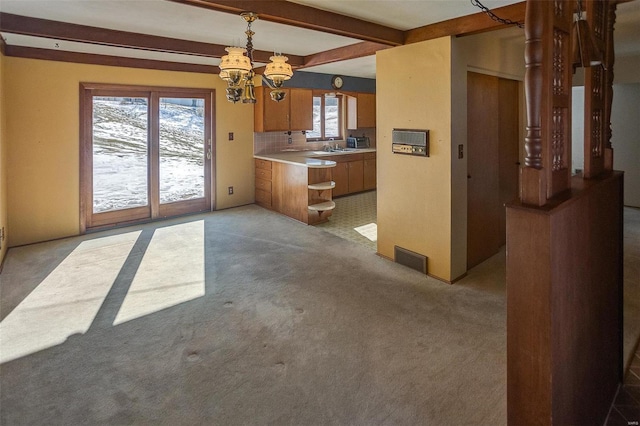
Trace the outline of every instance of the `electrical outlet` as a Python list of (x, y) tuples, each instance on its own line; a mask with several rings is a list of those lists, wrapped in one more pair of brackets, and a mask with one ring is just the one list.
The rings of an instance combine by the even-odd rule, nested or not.
[(458, 159), (463, 159), (464, 157), (464, 147), (461, 143), (459, 146), (458, 144)]
[(233, 186), (229, 186), (228, 189), (228, 193), (229, 195), (233, 195), (234, 194), (234, 190)]
[(233, 132), (229, 132), (228, 135), (228, 139), (229, 141), (233, 141), (234, 139), (234, 134)]

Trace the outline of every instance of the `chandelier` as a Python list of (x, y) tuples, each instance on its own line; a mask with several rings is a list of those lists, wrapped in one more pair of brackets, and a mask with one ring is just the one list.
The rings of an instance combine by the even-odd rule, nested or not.
[[(251, 29), (251, 24), (259, 18), (256, 13), (247, 11), (239, 14), (247, 23), (247, 29), (245, 33), (247, 37), (246, 47), (229, 47), (225, 49), (228, 54), (222, 57), (220, 63), (220, 77), (228, 83), (226, 91), (228, 101), (235, 103), (241, 100), (245, 103), (256, 103), (253, 80), (255, 76), (253, 66), (253, 47), (252, 38), (255, 33)], [(275, 54), (270, 57), (271, 62), (265, 68), (264, 75), (268, 80), (262, 79), (273, 89), (270, 94), (272, 100), (278, 102), (284, 99), (286, 94), (281, 88), (284, 82), (292, 77), (293, 73), (290, 65), (285, 62), (289, 59), (285, 56)]]

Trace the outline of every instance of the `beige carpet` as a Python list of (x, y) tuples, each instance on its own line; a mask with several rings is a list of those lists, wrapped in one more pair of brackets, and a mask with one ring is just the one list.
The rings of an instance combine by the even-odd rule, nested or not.
[[(506, 380), (504, 251), (470, 271), (468, 277), (451, 287), (376, 256), (371, 250), (313, 227), (308, 227), (255, 206), (246, 207), (24, 247), (10, 250), (0, 280), (0, 378), (0, 424), (226, 424), (438, 424), (500, 425), (506, 422)], [(638, 294), (639, 280), (635, 281), (625, 281), (625, 296)], [(640, 229), (640, 211), (625, 211), (626, 216)], [(638, 319), (637, 304), (625, 311), (625, 321)], [(638, 250), (638, 239), (626, 242)], [(626, 261), (640, 263), (634, 256)]]

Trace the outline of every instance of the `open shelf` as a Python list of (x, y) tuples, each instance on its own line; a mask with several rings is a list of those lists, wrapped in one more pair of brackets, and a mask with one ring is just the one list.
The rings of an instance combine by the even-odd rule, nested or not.
[(328, 182), (323, 182), (311, 184), (308, 185), (308, 188), (312, 190), (318, 190), (320, 191), (329, 189), (333, 189), (335, 186), (335, 182), (333, 181), (326, 181)]
[(335, 208), (335, 202), (331, 201), (326, 201), (321, 203), (309, 205), (308, 209), (312, 211), (317, 211), (321, 212), (331, 210)]

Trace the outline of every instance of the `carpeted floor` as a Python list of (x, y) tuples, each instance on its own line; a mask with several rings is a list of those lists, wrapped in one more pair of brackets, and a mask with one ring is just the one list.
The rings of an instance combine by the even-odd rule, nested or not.
[[(309, 227), (255, 206), (246, 207), (11, 249), (0, 277), (0, 378), (0, 424), (296, 424), (466, 424), (497, 425), (506, 423), (506, 379), (504, 251), (475, 268), (457, 285), (447, 285), (381, 258), (368, 249), (314, 227)], [(639, 295), (640, 281), (632, 279), (640, 260), (627, 249), (624, 264), (633, 263), (632, 278), (625, 281), (625, 298)], [(625, 210), (627, 220), (640, 230), (640, 210)], [(625, 312), (625, 322), (640, 319), (636, 301)], [(637, 256), (639, 240), (624, 241), (631, 246)]]

